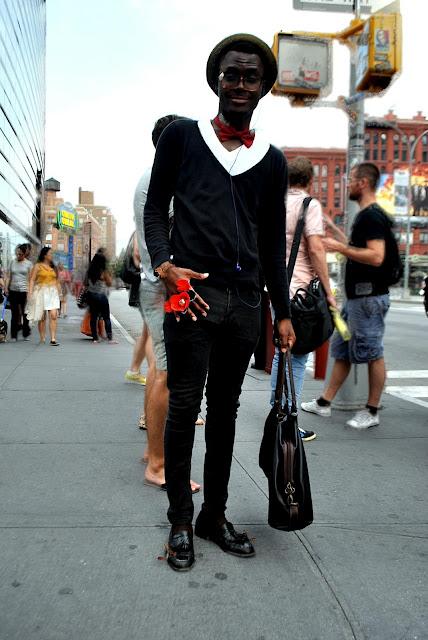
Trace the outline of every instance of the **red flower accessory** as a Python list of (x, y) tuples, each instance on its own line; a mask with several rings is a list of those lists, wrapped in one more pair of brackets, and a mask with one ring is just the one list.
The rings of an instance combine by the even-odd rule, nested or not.
[(186, 292), (190, 290), (191, 286), (189, 281), (185, 279), (180, 279), (176, 281), (176, 287), (178, 292)]
[(166, 301), (164, 305), (165, 312), (185, 312), (188, 308), (191, 300), (189, 294), (185, 291), (170, 296), (169, 300)]

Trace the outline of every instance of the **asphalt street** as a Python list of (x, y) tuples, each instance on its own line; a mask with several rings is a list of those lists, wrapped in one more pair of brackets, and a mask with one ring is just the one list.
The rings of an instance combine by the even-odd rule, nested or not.
[[(228, 518), (255, 538), (256, 558), (244, 560), (228, 556), (213, 544), (196, 538), (197, 563), (189, 574), (174, 574), (163, 561), (163, 546), (168, 534), (166, 495), (142, 484), (144, 469), (139, 462), (146, 436), (135, 427), (144, 398), (144, 388), (123, 380), (131, 358), (132, 338), (142, 327), (138, 312), (126, 306), (126, 292), (112, 292), (111, 303), (118, 346), (94, 345), (78, 333), (81, 313), (72, 304), (69, 318), (60, 320), (58, 348), (38, 344), (34, 333), (30, 342), (0, 344), (0, 640), (146, 640), (169, 639), (322, 640), (420, 640), (428, 638), (426, 574), (427, 545), (426, 472), (428, 412), (428, 321), (418, 304), (394, 304), (387, 319), (386, 356), (390, 375), (379, 427), (362, 433), (344, 427), (347, 414), (335, 410), (329, 420), (302, 414), (301, 425), (317, 430), (318, 439), (306, 445), (316, 518), (311, 526), (299, 533), (283, 533), (267, 527), (267, 483), (256, 462), (261, 434), (268, 408), (269, 375), (249, 369), (244, 383), (230, 487)], [(192, 476), (202, 480), (204, 429), (197, 427)], [(322, 382), (313, 380), (308, 370), (303, 399), (310, 399), (322, 391)], [(196, 512), (202, 501), (202, 494), (195, 496)]]

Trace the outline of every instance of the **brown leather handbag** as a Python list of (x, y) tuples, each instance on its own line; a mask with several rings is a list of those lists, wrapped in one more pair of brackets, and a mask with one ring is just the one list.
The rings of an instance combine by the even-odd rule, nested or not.
[[(259, 465), (268, 479), (269, 493), (268, 524), (273, 528), (285, 531), (299, 530), (311, 524), (313, 520), (313, 513), (309, 475), (303, 443), (298, 430), (296, 399), (290, 352), (286, 354), (280, 352), (274, 405), (269, 414), (266, 421), (259, 454)], [(288, 382), (285, 373), (285, 363), (288, 371)]]

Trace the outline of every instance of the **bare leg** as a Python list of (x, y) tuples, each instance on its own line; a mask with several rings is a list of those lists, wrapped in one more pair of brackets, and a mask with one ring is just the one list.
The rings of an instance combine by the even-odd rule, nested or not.
[(44, 342), (45, 341), (46, 333), (46, 314), (44, 311), (42, 319), (38, 322), (38, 329), (40, 338), (40, 342)]
[(56, 337), (57, 317), (57, 311), (58, 310), (54, 309), (53, 310), (49, 310), (49, 326), (50, 338), (51, 342), (52, 342), (56, 341)]
[(351, 365), (349, 361), (336, 359), (333, 368), (328, 385), (321, 396), (327, 401), (331, 402), (342, 385), (346, 379), (351, 369)]
[[(149, 334), (145, 348), (147, 360), (149, 366), (146, 378), (146, 382), (144, 402), (144, 407), (143, 411), (146, 418), (146, 425), (147, 423), (147, 413), (148, 399), (152, 391), (156, 373), (155, 358), (153, 350), (152, 340)], [(148, 435), (148, 440), (146, 448), (143, 455), (142, 462), (148, 462), (149, 456), (150, 439)]]
[(146, 356), (146, 346), (149, 334), (146, 326), (144, 325), (143, 331), (141, 335), (137, 338), (136, 342), (135, 342), (130, 370), (135, 373), (139, 373), (141, 365), (143, 361)]
[(369, 388), (368, 405), (375, 407), (379, 407), (382, 393), (385, 384), (386, 374), (384, 358), (382, 358), (368, 362)]
[(149, 446), (149, 451), (148, 464), (145, 473), (145, 478), (150, 481), (162, 484), (165, 482), (164, 466), (164, 433), (168, 403), (167, 372), (155, 369), (151, 391), (148, 397), (146, 415), (147, 434)]
[(61, 306), (61, 311), (64, 318), (67, 314), (67, 300), (65, 297), (64, 299)]

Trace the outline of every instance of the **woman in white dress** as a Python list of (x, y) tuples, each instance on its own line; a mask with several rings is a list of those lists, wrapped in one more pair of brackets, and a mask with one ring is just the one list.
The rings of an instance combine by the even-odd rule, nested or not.
[(44, 343), (46, 335), (46, 311), (49, 316), (50, 345), (55, 346), (60, 346), (56, 339), (57, 317), (57, 313), (60, 306), (60, 297), (61, 289), (56, 268), (52, 260), (52, 251), (50, 247), (44, 247), (41, 251), (36, 264), (31, 273), (29, 288), (29, 300), (27, 316), (30, 321), (37, 321), (40, 338), (40, 343)]

